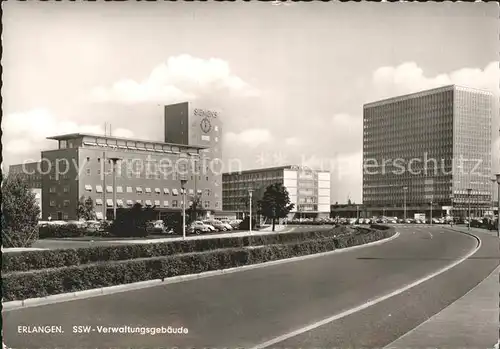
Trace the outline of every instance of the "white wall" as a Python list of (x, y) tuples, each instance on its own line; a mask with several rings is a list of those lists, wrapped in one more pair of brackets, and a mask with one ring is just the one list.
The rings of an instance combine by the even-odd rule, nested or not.
[(318, 195), (319, 197), (324, 196), (330, 197), (330, 190), (329, 188), (327, 189), (318, 189)]

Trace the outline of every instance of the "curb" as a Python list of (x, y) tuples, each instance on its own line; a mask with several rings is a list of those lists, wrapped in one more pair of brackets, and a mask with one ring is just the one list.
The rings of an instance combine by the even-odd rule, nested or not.
[(305, 260), (351, 251), (371, 246), (380, 245), (395, 239), (401, 235), (398, 231), (393, 236), (380, 240), (369, 243), (331, 251), (290, 258), (267, 262), (224, 269), (193, 274), (176, 276), (164, 279), (149, 280), (135, 283), (112, 286), (81, 291), (53, 295), (45, 297), (14, 301), (3, 302), (3, 311), (8, 311), (69, 301), (95, 297), (158, 286), (205, 278), (213, 276), (229, 274), (271, 266)]

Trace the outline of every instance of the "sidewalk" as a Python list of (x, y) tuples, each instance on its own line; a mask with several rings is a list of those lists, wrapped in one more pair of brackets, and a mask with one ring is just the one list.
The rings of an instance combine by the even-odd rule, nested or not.
[(386, 347), (386, 349), (419, 348), (478, 348), (485, 349), (494, 347), (498, 341), (499, 333), (499, 324), (498, 289), (500, 266), (471, 291), (431, 318)]

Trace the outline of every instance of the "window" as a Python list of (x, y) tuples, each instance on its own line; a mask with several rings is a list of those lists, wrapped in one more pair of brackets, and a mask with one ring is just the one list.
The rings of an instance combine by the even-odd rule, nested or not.
[(63, 191), (64, 193), (68, 193), (69, 191), (69, 186), (64, 186)]
[(99, 198), (95, 201), (97, 206), (98, 204), (99, 206), (103, 204), (103, 203), (102, 199)]
[(106, 186), (106, 192), (108, 193), (112, 193), (113, 191), (113, 187), (111, 186)]
[(55, 200), (51, 200), (50, 202), (50, 206), (53, 207), (57, 206), (56, 205), (56, 204)]
[(64, 200), (63, 205), (64, 207), (68, 207), (70, 203), (70, 200)]
[(54, 187), (50, 187), (49, 189), (49, 193), (55, 193), (56, 192), (56, 188)]
[(160, 206), (160, 200), (155, 200), (154, 203), (155, 206)]
[(88, 192), (92, 191), (92, 186), (90, 185), (85, 185), (85, 191), (90, 191)]
[(136, 193), (140, 193), (139, 194), (143, 192), (142, 188), (140, 187), (136, 187)]
[(177, 208), (178, 206), (178, 201), (177, 200), (173, 200), (172, 203), (172, 207)]
[(177, 189), (172, 189), (172, 195), (177, 196), (179, 195), (179, 193)]
[(133, 192), (132, 187), (129, 187), (129, 185), (126, 189), (127, 193), (132, 193)]
[(117, 186), (116, 188), (116, 192), (119, 193), (123, 193), (123, 187), (121, 186)]
[(129, 206), (133, 206), (133, 200), (127, 200), (127, 205)]
[(194, 190), (193, 189), (189, 189), (189, 195), (194, 195)]
[(117, 206), (122, 207), (123, 207), (123, 200), (121, 199), (117, 199)]
[(163, 191), (165, 195), (170, 195), (170, 192), (168, 188), (163, 188)]
[(151, 192), (151, 188), (145, 188), (146, 193), (150, 194)]
[(97, 185), (96, 188), (96, 192), (98, 193), (102, 193), (103, 191), (103, 189), (101, 185)]
[(168, 207), (169, 205), (169, 204), (168, 200), (164, 200), (166, 201), (163, 201), (163, 205), (164, 207)]
[(91, 175), (91, 169), (89, 168), (86, 169), (86, 174), (89, 175)]
[(210, 207), (210, 201), (204, 201), (204, 208), (206, 208), (206, 209)]
[(161, 191), (160, 188), (155, 188), (155, 193), (159, 195), (160, 193), (161, 195)]

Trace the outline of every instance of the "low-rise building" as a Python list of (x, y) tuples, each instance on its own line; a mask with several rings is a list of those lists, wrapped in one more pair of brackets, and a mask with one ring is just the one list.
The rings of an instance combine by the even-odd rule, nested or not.
[(224, 173), (222, 177), (223, 201), (223, 210), (237, 212), (238, 218), (242, 218), (245, 214), (249, 212), (249, 189), (252, 189), (252, 208), (256, 209), (256, 204), (262, 197), (267, 187), (272, 184), (278, 183), (283, 185), (287, 189), (291, 201), (294, 205), (294, 209), (290, 212), (289, 219), (298, 218), (313, 218), (328, 217), (330, 214), (330, 187), (331, 183), (330, 172), (313, 170), (306, 167), (301, 167), (292, 165), (251, 170), (232, 173)]

